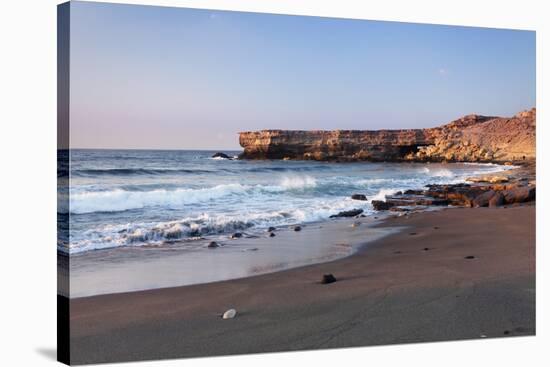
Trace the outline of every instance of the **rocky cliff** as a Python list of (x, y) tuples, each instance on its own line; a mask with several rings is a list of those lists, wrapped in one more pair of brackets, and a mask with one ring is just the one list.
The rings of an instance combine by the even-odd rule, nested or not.
[(373, 161), (454, 161), (477, 162), (496, 162), (535, 159), (536, 109), (534, 108), (509, 118), (469, 115), (436, 128), (400, 130), (336, 130), (332, 131), (266, 130), (240, 133), (239, 141), (244, 150), (240, 158), (249, 159), (300, 159), (346, 161), (368, 160)]

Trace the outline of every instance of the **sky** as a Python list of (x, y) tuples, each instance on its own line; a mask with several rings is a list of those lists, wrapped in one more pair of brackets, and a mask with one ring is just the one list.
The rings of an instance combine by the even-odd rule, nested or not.
[(161, 149), (239, 149), (237, 132), (264, 129), (385, 129), (434, 127), (471, 113), (500, 116), (511, 116), (522, 110), (535, 107), (535, 31), (525, 31), (297, 16), (100, 3), (72, 2), (70, 12), (70, 143), (72, 148)]

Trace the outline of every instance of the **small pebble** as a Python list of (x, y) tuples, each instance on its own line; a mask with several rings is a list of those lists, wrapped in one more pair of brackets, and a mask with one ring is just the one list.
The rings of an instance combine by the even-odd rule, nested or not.
[(270, 237), (275, 237), (275, 233), (271, 232), (269, 236)]
[(332, 275), (334, 274), (324, 274), (321, 281), (322, 284), (328, 284), (336, 282), (336, 278)]
[(220, 247), (218, 243), (214, 241), (213, 241), (209, 243), (208, 248), (216, 248)]
[(475, 256), (469, 255), (470, 256), (465, 256), (464, 259), (475, 259)]
[(295, 226), (294, 229), (294, 231), (298, 232), (296, 231), (301, 231), (301, 227), (299, 226)]
[(236, 311), (235, 309), (230, 309), (225, 312), (224, 313), (222, 316), (223, 319), (230, 319), (235, 317), (237, 312)]

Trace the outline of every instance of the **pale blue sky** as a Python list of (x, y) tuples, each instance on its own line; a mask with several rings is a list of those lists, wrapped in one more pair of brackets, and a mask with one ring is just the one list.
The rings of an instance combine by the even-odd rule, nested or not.
[(71, 147), (77, 148), (238, 149), (238, 131), (264, 129), (368, 129), (432, 127), (470, 113), (507, 116), (535, 106), (535, 32), (388, 22), (203, 10), (162, 7), (73, 2), (71, 8)]

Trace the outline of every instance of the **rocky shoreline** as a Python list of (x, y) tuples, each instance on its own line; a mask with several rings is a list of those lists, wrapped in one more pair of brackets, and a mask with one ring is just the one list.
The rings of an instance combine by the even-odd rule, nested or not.
[(536, 163), (534, 160), (523, 163), (517, 168), (494, 175), (470, 177), (466, 180), (471, 183), (445, 184), (431, 184), (422, 189), (408, 190), (385, 196), (385, 201), (374, 199), (371, 203), (375, 210), (380, 211), (386, 210), (405, 213), (423, 210), (428, 207), (441, 206), (450, 206), (476, 208), (481, 207), (497, 207), (509, 205), (515, 205), (536, 201), (536, 177), (535, 173)]

